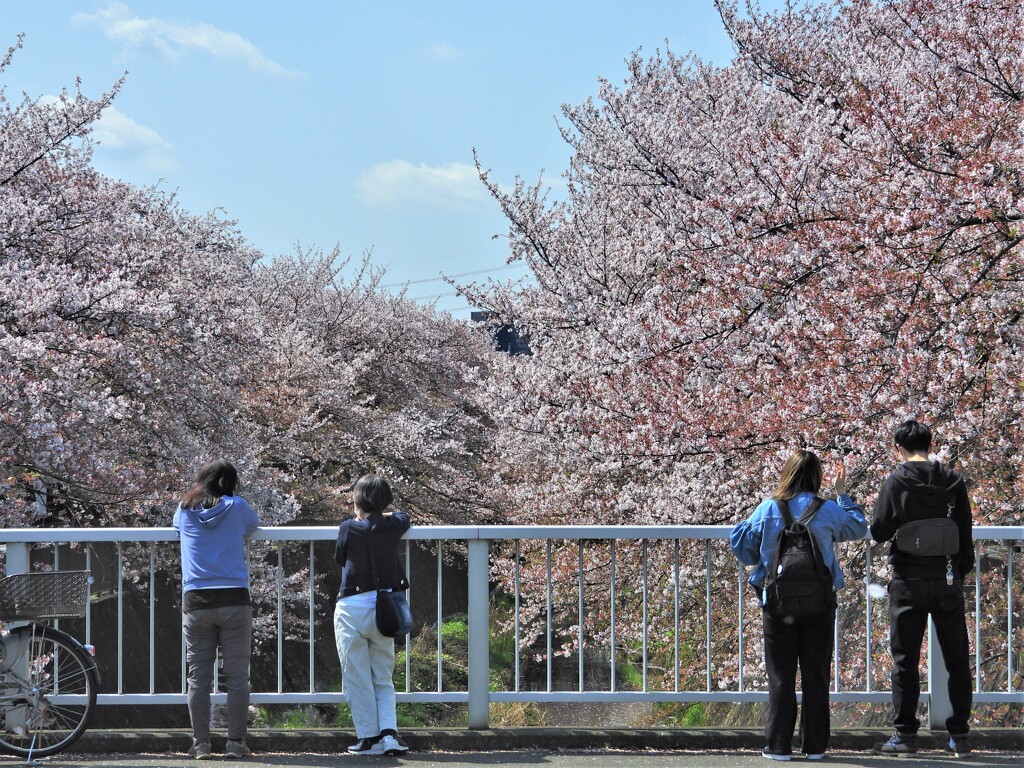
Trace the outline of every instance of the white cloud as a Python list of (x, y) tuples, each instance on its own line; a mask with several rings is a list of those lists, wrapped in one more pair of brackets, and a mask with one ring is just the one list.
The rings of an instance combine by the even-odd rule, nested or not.
[(109, 151), (136, 157), (139, 164), (150, 170), (164, 171), (173, 167), (172, 145), (164, 139), (154, 130), (138, 123), (113, 107), (107, 107), (93, 128), (91, 137), (98, 142), (100, 151)]
[(368, 202), (385, 204), (403, 202), (410, 202), (444, 207), (465, 209), (486, 198), (488, 194), (473, 165), (456, 163), (440, 166), (416, 165), (403, 160), (395, 160), (376, 165), (362, 173), (357, 183), (361, 197)]
[(447, 43), (443, 42), (435, 42), (428, 47), (427, 54), (429, 58), (445, 60), (454, 60), (462, 58), (462, 52), (454, 48)]
[(77, 13), (71, 18), (75, 25), (97, 24), (108, 38), (122, 42), (131, 47), (150, 47), (171, 58), (194, 52), (204, 53), (221, 59), (238, 61), (255, 70), (278, 76), (292, 76), (297, 74), (265, 56), (255, 45), (236, 33), (222, 30), (205, 23), (177, 23), (153, 17), (146, 19), (136, 17), (128, 6), (119, 2), (114, 2), (94, 14)]

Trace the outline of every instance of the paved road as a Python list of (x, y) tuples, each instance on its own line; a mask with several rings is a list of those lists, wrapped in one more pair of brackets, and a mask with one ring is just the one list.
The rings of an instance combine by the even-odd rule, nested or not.
[[(776, 765), (753, 752), (627, 752), (603, 750), (595, 751), (432, 752), (410, 753), (401, 757), (378, 757), (326, 754), (260, 753), (241, 760), (216, 759), (201, 764), (181, 754), (105, 755), (61, 755), (40, 760), (37, 764), (49, 768), (198, 768), (202, 765), (214, 768), (300, 767), (305, 768), (359, 768), (370, 766), (377, 768), (474, 768), (481, 766), (499, 765), (547, 768), (740, 768), (752, 767), (765, 768)], [(922, 751), (916, 759), (875, 757), (861, 752), (830, 752), (824, 765), (856, 766), (860, 768), (925, 768), (932, 766), (951, 768), (965, 763), (941, 752)], [(1023, 768), (1024, 753), (994, 753), (978, 753), (966, 764), (973, 768)], [(24, 761), (0, 757), (0, 768), (23, 766)], [(796, 758), (790, 763), (796, 766), (818, 765)]]

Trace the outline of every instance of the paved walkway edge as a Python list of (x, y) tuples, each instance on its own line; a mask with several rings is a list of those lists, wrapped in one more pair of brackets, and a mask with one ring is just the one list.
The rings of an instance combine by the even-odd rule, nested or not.
[[(763, 731), (758, 729), (716, 728), (688, 729), (648, 728), (609, 729), (537, 727), (478, 730), (462, 729), (403, 729), (402, 738), (417, 751), (486, 752), (495, 751), (611, 749), (633, 751), (647, 750), (730, 751), (760, 750), (764, 745)], [(185, 752), (191, 743), (188, 730), (89, 730), (67, 752), (90, 754)], [(302, 753), (338, 753), (356, 740), (352, 730), (308, 730), (254, 729), (249, 732), (248, 743), (256, 752)], [(972, 734), (972, 744), (979, 750), (1024, 752), (1024, 730), (1007, 728), (976, 729)], [(870, 750), (873, 745), (888, 738), (890, 731), (873, 729), (839, 729), (832, 732), (831, 749), (839, 751)], [(943, 749), (946, 737), (944, 733), (921, 731), (919, 743), (923, 749)], [(215, 750), (223, 748), (224, 736), (215, 734), (212, 741)]]

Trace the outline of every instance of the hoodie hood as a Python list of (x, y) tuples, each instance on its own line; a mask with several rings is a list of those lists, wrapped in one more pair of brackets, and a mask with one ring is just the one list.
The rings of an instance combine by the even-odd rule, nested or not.
[(958, 486), (963, 485), (963, 479), (959, 474), (936, 461), (910, 461), (902, 463), (893, 475), (893, 480), (896, 485), (928, 499), (946, 499), (952, 497)]
[(222, 521), (234, 504), (234, 497), (222, 497), (218, 503), (213, 508), (207, 508), (200, 506), (184, 510), (194, 521), (207, 528), (213, 529)]

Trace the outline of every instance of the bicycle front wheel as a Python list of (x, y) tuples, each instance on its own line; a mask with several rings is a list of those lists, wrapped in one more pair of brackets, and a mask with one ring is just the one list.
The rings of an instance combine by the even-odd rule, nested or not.
[(17, 628), (5, 636), (8, 654), (0, 671), (0, 748), (20, 756), (45, 756), (57, 753), (69, 746), (84, 732), (96, 704), (97, 682), (92, 661), (70, 636), (48, 627), (30, 625)]

